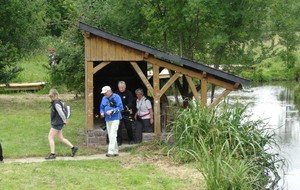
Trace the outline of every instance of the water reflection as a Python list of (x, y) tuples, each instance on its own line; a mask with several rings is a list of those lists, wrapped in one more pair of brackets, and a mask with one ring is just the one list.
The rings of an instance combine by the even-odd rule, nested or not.
[(281, 85), (265, 85), (253, 87), (244, 91), (233, 92), (229, 96), (230, 99), (238, 100), (246, 104), (250, 104), (249, 108), (249, 112), (253, 114), (251, 119), (264, 119), (268, 123), (268, 127), (272, 127), (275, 131), (277, 143), (279, 144), (281, 150), (275, 150), (281, 155), (288, 159), (289, 167), (286, 171), (285, 177), (285, 181), (280, 183), (284, 183), (285, 189), (292, 190), (300, 189), (300, 126), (299, 111), (296, 107), (294, 103), (294, 94), (293, 87), (280, 84)]

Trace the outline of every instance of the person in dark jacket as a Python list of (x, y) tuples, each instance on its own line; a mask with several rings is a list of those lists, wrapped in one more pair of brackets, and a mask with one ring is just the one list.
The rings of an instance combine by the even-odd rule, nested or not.
[(1, 143), (0, 144), (0, 162), (3, 162), (3, 153)]
[(120, 122), (120, 123), (117, 135), (117, 141), (119, 146), (122, 145), (122, 140), (123, 142), (122, 135), (122, 125), (124, 124), (125, 127), (127, 132), (128, 138), (128, 142), (129, 144), (133, 144), (134, 142), (132, 125), (132, 121), (131, 115), (132, 117), (133, 99), (134, 101), (133, 95), (130, 91), (126, 89), (126, 83), (123, 81), (119, 81), (118, 86), (118, 91), (114, 92), (117, 94), (121, 97), (123, 105), (122, 118)]
[(50, 147), (50, 155), (44, 159), (54, 159), (56, 158), (55, 151), (55, 144), (54, 137), (57, 136), (59, 140), (71, 148), (71, 156), (74, 157), (78, 149), (78, 147), (73, 146), (73, 144), (63, 136), (63, 130), (62, 132), (63, 127), (67, 124), (67, 120), (65, 115), (63, 112), (61, 102), (59, 98), (59, 94), (57, 90), (52, 88), (49, 92), (49, 96), (51, 100), (51, 115), (50, 113), (51, 121), (51, 126), (52, 126), (48, 135), (48, 139)]
[(104, 95), (101, 101), (100, 108), (100, 115), (105, 118), (106, 126), (109, 139), (108, 152), (106, 155), (108, 157), (113, 157), (118, 156), (117, 132), (119, 125), (120, 121), (122, 118), (121, 111), (123, 110), (123, 106), (122, 101), (119, 95), (115, 93), (114, 94), (109, 86), (104, 86), (102, 89), (101, 94), (103, 94)]

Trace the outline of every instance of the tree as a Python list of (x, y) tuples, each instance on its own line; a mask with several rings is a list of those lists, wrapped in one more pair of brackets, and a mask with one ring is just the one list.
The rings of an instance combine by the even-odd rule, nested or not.
[(300, 16), (300, 2), (295, 0), (286, 0), (284, 1), (276, 0), (271, 8), (271, 15), (272, 21), (270, 25), (273, 30), (276, 31), (278, 38), (278, 44), (283, 47), (279, 54), (288, 69), (293, 69), (295, 65), (296, 59), (294, 54), (298, 47), (300, 42), (299, 36), (297, 32), (300, 26), (299, 22)]
[(72, 22), (74, 14), (72, 13), (76, 13), (75, 1), (76, 0), (47, 0), (46, 17), (45, 17), (47, 24), (47, 28), (50, 34), (50, 35), (59, 37), (64, 31), (68, 29), (68, 28)]
[(12, 0), (8, 1), (4, 0), (5, 1), (1, 1), (0, 14), (0, 57), (0, 81), (6, 83), (13, 79), (21, 69), (17, 65), (17, 61), (39, 45), (39, 37), (44, 35), (44, 30), (45, 26), (43, 21), (44, 15), (44, 0), (34, 0), (29, 3), (25, 1), (19, 0)]
[(16, 66), (17, 54), (17, 50), (12, 45), (8, 43), (5, 46), (0, 40), (0, 83), (6, 83), (8, 82), (16, 76), (21, 69)]
[[(299, 42), (297, 41), (290, 42), (295, 38), (295, 26), (299, 17), (293, 16), (299, 9), (295, 5), (300, 4), (295, 0), (288, 0), (289, 3), (283, 2), (279, 0), (259, 0), (255, 1), (243, 0), (130, 0), (126, 1), (118, 0), (98, 0), (77, 1), (79, 16), (80, 20), (88, 24), (125, 37), (154, 47), (161, 50), (170, 52), (196, 61), (202, 63), (206, 63), (212, 65), (216, 68), (222, 67), (225, 71), (229, 71), (234, 74), (241, 73), (241, 71), (249, 68), (265, 59), (275, 55), (279, 52), (274, 41), (274, 36), (279, 35), (283, 42), (287, 42), (288, 46), (286, 50), (285, 57), (292, 57), (288, 55)], [(291, 8), (294, 10), (289, 14), (290, 23), (286, 23), (286, 19), (279, 16), (273, 17), (277, 10), (282, 14)], [(280, 28), (290, 28), (289, 32), (285, 32), (285, 37), (283, 30), (279, 30), (274, 27), (274, 23), (285, 26)], [(284, 10), (279, 10), (281, 6), (276, 7), (276, 4), (285, 4)]]

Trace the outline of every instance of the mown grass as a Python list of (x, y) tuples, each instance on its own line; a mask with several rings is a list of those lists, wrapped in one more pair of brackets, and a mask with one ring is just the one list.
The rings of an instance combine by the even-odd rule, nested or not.
[[(47, 95), (36, 95), (28, 93), (29, 94), (20, 94), (0, 95), (0, 99), (1, 103), (0, 108), (0, 139), (5, 149), (5, 156), (10, 158), (34, 156), (44, 156), (49, 153), (49, 150), (47, 137), (50, 127), (50, 102)], [(84, 100), (75, 100), (71, 94), (68, 101), (72, 109), (72, 116), (69, 121), (69, 124), (65, 127), (64, 134), (72, 143), (80, 147), (84, 147), (86, 142), (85, 129), (85, 123)], [(56, 143), (56, 150), (59, 155), (66, 155), (70, 153), (70, 150), (60, 143)], [(86, 154), (89, 152), (93, 152), (93, 150), (83, 150), (78, 154)]]
[(130, 160), (114, 159), (109, 160), (77, 161), (54, 161), (40, 163), (22, 164), (2, 164), (0, 176), (1, 189), (105, 189), (109, 190), (114, 189), (162, 189), (179, 189), (194, 188), (183, 180), (179, 179), (175, 176), (167, 175), (153, 165), (147, 164), (139, 164), (129, 168), (126, 168), (126, 162), (130, 162)]
[[(125, 157), (120, 157), (112, 159), (97, 160), (67, 161), (52, 161), (40, 163), (26, 163), (28, 164), (15, 163), (5, 164), (5, 160), (11, 158), (36, 157), (43, 157), (49, 155), (49, 149), (47, 137), (50, 128), (49, 99), (46, 94), (17, 93), (15, 94), (0, 94), (0, 141), (2, 145), (4, 154), (4, 164), (0, 164), (1, 169), (0, 176), (1, 189), (109, 189), (183, 189), (204, 189), (201, 185), (201, 180), (190, 182), (194, 173), (186, 173), (180, 176), (175, 170), (173, 173), (169, 167), (173, 164), (167, 162), (164, 165), (159, 157), (149, 161), (149, 157), (156, 154), (152, 147), (144, 149), (143, 145), (131, 148), (132, 155)], [(72, 108), (72, 115), (69, 120), (69, 124), (64, 128), (64, 135), (73, 143), (79, 146), (78, 155), (84, 155), (104, 153), (107, 150), (97, 149), (91, 149), (87, 148), (86, 143), (84, 99), (73, 99), (74, 96), (69, 94), (62, 94), (61, 98), (65, 100)], [(70, 149), (56, 140), (56, 152), (57, 156), (70, 156)]]

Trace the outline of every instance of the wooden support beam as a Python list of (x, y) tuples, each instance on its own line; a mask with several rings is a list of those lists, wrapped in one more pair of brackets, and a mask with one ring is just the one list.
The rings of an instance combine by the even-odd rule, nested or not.
[(243, 87), (242, 86), (240, 83), (235, 83), (234, 87), (235, 89), (239, 89)]
[(86, 108), (86, 124), (87, 130), (92, 130), (94, 127), (94, 115), (93, 110), (94, 106), (93, 97), (94, 99), (93, 90), (93, 62), (91, 61), (87, 61), (85, 64), (85, 90)]
[(216, 106), (221, 100), (229, 94), (232, 90), (225, 89), (220, 95), (220, 96), (215, 99), (209, 106), (209, 110)]
[(203, 78), (201, 81), (201, 102), (202, 106), (205, 106), (206, 108), (207, 104), (207, 83), (208, 85), (206, 78)]
[(197, 101), (199, 101), (199, 97), (198, 92), (191, 77), (185, 75), (185, 76), (190, 87), (193, 94), (193, 95)]
[(217, 79), (210, 75), (208, 75), (207, 80), (208, 82), (214, 84), (218, 86), (220, 86), (227, 89), (232, 90), (237, 90), (234, 86), (234, 84), (231, 84)]
[(136, 62), (130, 62), (130, 63), (133, 67), (143, 82), (147, 88), (149, 92), (150, 92), (153, 97), (154, 97), (153, 88), (151, 84), (149, 82), (147, 78), (142, 71)]
[(148, 58), (144, 58), (144, 61), (151, 62), (149, 63), (160, 65), (158, 66), (163, 67), (180, 73), (184, 75), (189, 76), (193, 78), (198, 78), (196, 79), (203, 80), (201, 79), (205, 77), (203, 76), (204, 74), (207, 78), (207, 82), (210, 83), (220, 86), (227, 89), (233, 90), (237, 90), (234, 86), (234, 84), (228, 83), (224, 81), (220, 80), (209, 74), (205, 72), (203, 72), (203, 74), (195, 72), (185, 68), (163, 61), (156, 58), (152, 55), (148, 55), (150, 56)]
[(100, 64), (93, 68), (93, 74), (97, 73), (97, 72), (112, 62), (101, 62)]
[(168, 81), (161, 89), (160, 92), (160, 98), (167, 90), (174, 82), (175, 81), (180, 77), (183, 75), (179, 73), (175, 73)]
[(144, 60), (150, 63), (155, 64), (161, 67), (167, 68), (167, 69), (175, 71), (185, 75), (187, 75), (194, 78), (202, 79), (202, 74), (200, 73), (195, 72), (185, 68), (183, 68), (179, 66), (163, 61), (156, 58), (151, 55), (149, 55), (148, 58), (144, 58)]
[(160, 96), (161, 96), (160, 92), (160, 88), (159, 71), (159, 66), (155, 65), (153, 65), (153, 87), (154, 111), (154, 131), (156, 135), (161, 135), (161, 124), (160, 104)]

